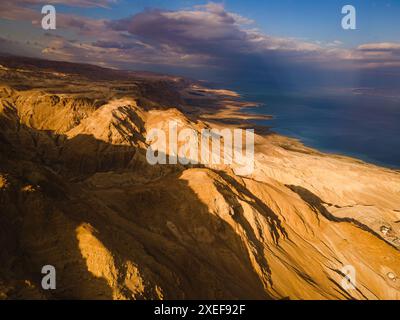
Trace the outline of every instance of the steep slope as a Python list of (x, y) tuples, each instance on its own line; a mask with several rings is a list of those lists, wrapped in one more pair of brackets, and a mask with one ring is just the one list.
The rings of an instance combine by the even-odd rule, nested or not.
[[(170, 120), (174, 119), (196, 130), (217, 124), (196, 121), (175, 108), (169, 108), (147, 98), (144, 107), (139, 96), (108, 93), (109, 99), (82, 98), (82, 93), (21, 90), (4, 86), (0, 92), (0, 262), (0, 298), (77, 299), (279, 299), (400, 299), (400, 256), (396, 239), (398, 232), (400, 178), (398, 172), (380, 168), (346, 158), (321, 154), (286, 138), (273, 135), (256, 137), (256, 170), (252, 176), (240, 177), (228, 166), (217, 166), (149, 165), (146, 160), (146, 134), (154, 127), (165, 128)], [(40, 286), (42, 265), (55, 265), (57, 272), (57, 291), (43, 291)], [(350, 264), (357, 270), (356, 290), (345, 290), (341, 285), (344, 276), (341, 269)], [(106, 95), (88, 91), (87, 96)]]

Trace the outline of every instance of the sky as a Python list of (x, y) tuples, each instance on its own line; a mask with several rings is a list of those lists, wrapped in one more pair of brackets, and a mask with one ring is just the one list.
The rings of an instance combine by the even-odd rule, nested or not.
[[(2, 0), (0, 4), (0, 52), (67, 61), (91, 63), (107, 67), (153, 71), (179, 74), (199, 79), (233, 81), (237, 79), (249, 82), (262, 80), (276, 86), (325, 85), (365, 87), (398, 88), (400, 71), (400, 0), (332, 0), (326, 1), (304, 0), (227, 0), (223, 1), (163, 0), (46, 0)], [(56, 30), (43, 30), (41, 26), (41, 7), (51, 3), (56, 9)], [(343, 30), (341, 23), (343, 6), (350, 4), (356, 8), (357, 30)]]

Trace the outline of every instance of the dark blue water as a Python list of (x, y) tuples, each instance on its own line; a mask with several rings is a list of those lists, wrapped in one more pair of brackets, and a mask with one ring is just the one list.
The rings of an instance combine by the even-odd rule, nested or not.
[(261, 103), (260, 107), (251, 110), (255, 113), (260, 113), (274, 116), (272, 120), (257, 121), (257, 123), (269, 126), (276, 132), (300, 139), (304, 144), (322, 151), (346, 155), (358, 158), (376, 164), (394, 168), (400, 168), (400, 99), (391, 97), (358, 95), (351, 93), (332, 94), (316, 93), (307, 94), (255, 93), (246, 93), (244, 99)]

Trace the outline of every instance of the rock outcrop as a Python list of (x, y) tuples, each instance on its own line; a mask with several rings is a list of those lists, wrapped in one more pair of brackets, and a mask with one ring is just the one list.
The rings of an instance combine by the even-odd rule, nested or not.
[[(26, 88), (26, 78), (39, 80), (10, 67), (1, 69), (0, 119), (0, 299), (260, 299), (400, 299), (400, 173), (344, 157), (323, 154), (305, 147), (293, 140), (273, 134), (256, 135), (256, 170), (250, 177), (237, 176), (230, 167), (169, 165), (149, 165), (145, 159), (147, 131), (155, 127), (165, 127), (168, 121), (176, 119), (196, 130), (223, 124), (194, 118), (185, 109), (193, 111), (178, 94), (184, 84), (174, 79), (136, 76), (133, 88), (131, 78), (95, 82), (92, 78), (66, 72), (64, 78), (47, 71), (44, 83), (54, 83), (47, 88)], [(57, 269), (57, 289), (52, 291), (41, 290), (41, 267), (52, 264)], [(343, 266), (352, 265), (356, 271), (355, 290), (346, 290), (341, 284), (344, 279)], [(153, 101), (151, 91), (157, 91), (158, 80), (163, 82)], [(121, 94), (121, 87), (129, 88)]]

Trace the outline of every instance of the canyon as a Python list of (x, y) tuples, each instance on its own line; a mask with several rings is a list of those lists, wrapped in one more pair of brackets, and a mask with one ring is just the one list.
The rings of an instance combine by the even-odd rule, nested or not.
[[(245, 109), (252, 104), (241, 101), (236, 93), (226, 90), (214, 90), (183, 78), (142, 72), (122, 71), (69, 63), (5, 56), (0, 56), (0, 298), (7, 299), (400, 299), (400, 172), (339, 155), (325, 154), (261, 127), (255, 127), (254, 172), (245, 177), (232, 165), (159, 164), (151, 165), (146, 161), (147, 133), (153, 128), (167, 128), (171, 120), (200, 133), (202, 129), (253, 128), (252, 119), (263, 116), (247, 114)], [(57, 271), (57, 289), (45, 291), (40, 287), (43, 265), (53, 265)], [(344, 277), (341, 269), (348, 265), (355, 267), (357, 280), (354, 290), (346, 290), (341, 284)]]

